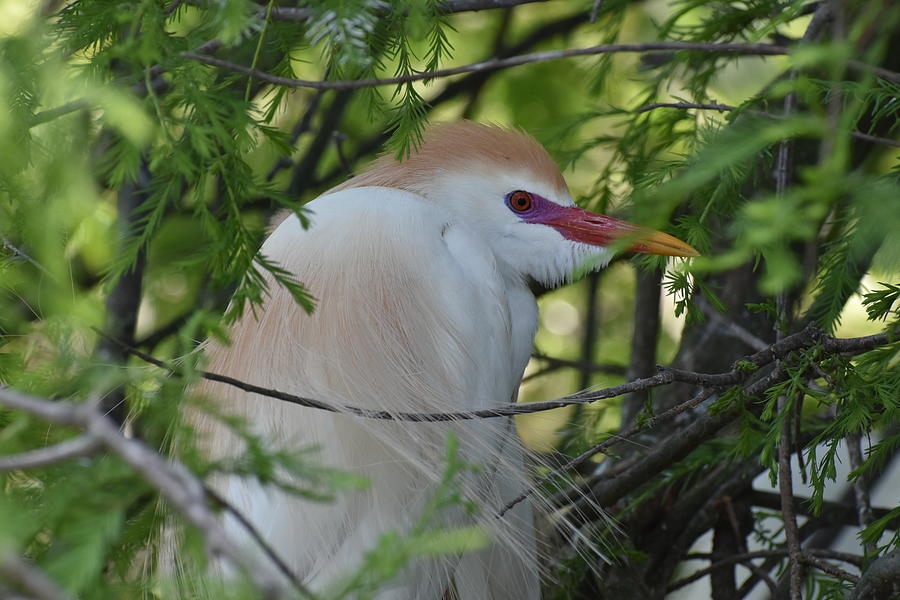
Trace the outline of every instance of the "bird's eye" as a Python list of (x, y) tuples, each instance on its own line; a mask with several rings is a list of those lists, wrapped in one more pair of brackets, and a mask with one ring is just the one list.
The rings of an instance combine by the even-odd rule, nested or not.
[(518, 212), (525, 212), (532, 208), (533, 198), (529, 192), (518, 190), (509, 194), (508, 199), (508, 204), (511, 209)]

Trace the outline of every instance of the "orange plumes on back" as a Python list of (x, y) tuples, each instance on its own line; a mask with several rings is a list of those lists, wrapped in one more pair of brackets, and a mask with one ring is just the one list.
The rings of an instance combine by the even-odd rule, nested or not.
[(529, 171), (546, 181), (561, 193), (568, 189), (557, 165), (542, 146), (530, 135), (520, 130), (512, 130), (493, 125), (488, 125), (467, 121), (459, 122), (435, 124), (426, 131), (423, 143), (404, 161), (397, 161), (393, 155), (383, 155), (361, 174), (334, 188), (330, 192), (350, 188), (368, 186), (388, 187), (420, 193), (435, 176), (448, 171), (479, 169), (496, 172), (519, 170)]

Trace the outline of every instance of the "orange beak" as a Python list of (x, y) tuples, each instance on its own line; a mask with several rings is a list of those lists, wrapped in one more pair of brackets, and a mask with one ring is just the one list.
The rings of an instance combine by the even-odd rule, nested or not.
[(603, 215), (590, 212), (577, 207), (558, 207), (549, 218), (540, 220), (543, 224), (553, 227), (567, 239), (597, 246), (608, 246), (624, 238), (631, 243), (624, 249), (633, 252), (680, 257), (697, 257), (701, 254), (690, 245), (666, 233), (644, 228), (637, 225)]

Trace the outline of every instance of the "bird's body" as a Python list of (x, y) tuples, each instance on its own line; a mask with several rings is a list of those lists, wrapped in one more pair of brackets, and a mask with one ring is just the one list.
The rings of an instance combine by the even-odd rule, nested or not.
[[(269, 297), (254, 317), (249, 311), (231, 332), (232, 346), (210, 345), (210, 370), (283, 391), (345, 405), (399, 412), (440, 412), (482, 409), (513, 401), (531, 350), (537, 323), (537, 306), (527, 284), (531, 277), (549, 285), (563, 281), (583, 258), (608, 256), (608, 250), (579, 240), (585, 224), (563, 230), (563, 215), (584, 224), (587, 214), (573, 206), (559, 171), (539, 145), (523, 133), (467, 123), (441, 126), (407, 163), (382, 158), (372, 169), (310, 203), (312, 226), (305, 231), (293, 215), (279, 224), (260, 252), (296, 275), (319, 300), (315, 312), (308, 316), (284, 289), (272, 284)], [(458, 477), (463, 496), (481, 506), (474, 517), (459, 508), (442, 511), (434, 527), (481, 523), (493, 540), (486, 549), (461, 556), (417, 559), (379, 593), (379, 600), (438, 600), (449, 594), (458, 599), (524, 600), (540, 597), (538, 558), (530, 503), (524, 501), (499, 521), (495, 512), (528, 485), (521, 448), (511, 419), (426, 423), (380, 421), (304, 408), (207, 382), (200, 391), (214, 399), (222, 412), (244, 418), (253, 432), (275, 447), (318, 447), (322, 463), (369, 478), (370, 488), (346, 493), (333, 503), (314, 503), (236, 476), (214, 482), (220, 493), (249, 518), (266, 540), (314, 590), (332, 587), (356, 567), (386, 531), (408, 532), (437, 488), (445, 468), (448, 433), (458, 438), (459, 458), (479, 468)], [(239, 438), (210, 416), (193, 416), (211, 458), (239, 453)], [(236, 535), (246, 537), (238, 523), (230, 523)], [(657, 233), (656, 244), (674, 239)]]
[[(261, 250), (307, 282), (319, 282), (314, 291), (321, 301), (314, 315), (307, 316), (286, 290), (275, 287), (258, 320), (246, 319), (232, 333), (233, 346), (214, 349), (209, 369), (291, 393), (359, 407), (424, 412), (477, 409), (512, 401), (527, 360), (538, 317), (534, 300), (522, 282), (505, 282), (485, 244), (463, 226), (436, 212), (411, 193), (368, 187), (345, 190), (311, 203), (317, 224), (305, 232), (295, 217), (289, 217), (273, 233)], [(335, 504), (309, 502), (276, 490), (263, 491), (249, 479), (230, 478), (220, 490), (246, 514), (295, 571), (315, 584), (327, 584), (359, 563), (363, 553), (373, 547), (379, 534), (408, 527), (433, 493), (446, 461), (446, 432), (455, 431), (466, 461), (486, 466), (499, 455), (518, 475), (491, 472), (469, 477), (466, 484), (478, 498), (511, 498), (524, 484), (518, 442), (506, 431), (510, 422), (501, 420), (445, 424), (362, 422), (357, 418), (302, 408), (268, 398), (247, 398), (244, 393), (212, 384), (208, 389), (227, 413), (247, 418), (256, 433), (276, 447), (318, 446), (323, 463), (360, 474), (372, 481), (372, 489), (343, 494)], [(397, 582), (396, 598), (441, 598), (456, 560), (447, 559), (418, 567), (435, 573), (414, 572)], [(489, 597), (529, 598), (521, 582), (536, 581), (537, 572), (520, 569), (516, 577), (498, 582), (509, 594)], [(234, 454), (236, 440), (219, 428), (209, 431), (214, 455)], [(378, 236), (360, 236), (357, 227), (370, 227)], [(531, 539), (529, 531), (517, 535), (519, 543)], [(534, 559), (526, 555), (508, 559), (522, 562)]]

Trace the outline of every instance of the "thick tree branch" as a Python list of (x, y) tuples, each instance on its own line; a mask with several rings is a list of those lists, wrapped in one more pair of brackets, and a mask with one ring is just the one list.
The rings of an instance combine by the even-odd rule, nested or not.
[[(145, 249), (141, 248), (138, 252), (134, 263), (128, 271), (121, 274), (106, 299), (105, 329), (110, 332), (115, 339), (120, 340), (129, 346), (133, 346), (139, 308), (141, 301), (146, 255)], [(117, 194), (118, 227), (120, 236), (123, 240), (134, 234), (138, 222), (141, 217), (140, 208), (148, 198), (151, 175), (146, 160), (142, 159), (136, 179), (123, 184)], [(125, 392), (120, 386), (104, 397), (101, 404), (103, 411), (121, 423), (126, 417)], [(128, 353), (118, 345), (110, 342), (108, 338), (102, 338), (96, 349), (97, 356), (103, 360), (120, 364), (125, 362)]]
[[(312, 121), (319, 108), (320, 103), (326, 92), (325, 90), (318, 90), (309, 102), (301, 118), (296, 125), (292, 128), (290, 139), (291, 147), (295, 147), (300, 136), (312, 130)], [(281, 156), (278, 160), (268, 172), (266, 176), (266, 181), (272, 181), (277, 174), (282, 170), (291, 167), (293, 163), (291, 159), (286, 156)]]
[(331, 103), (325, 112), (317, 132), (306, 151), (293, 170), (287, 190), (288, 194), (298, 198), (314, 179), (316, 169), (327, 147), (332, 141), (332, 134), (339, 126), (344, 113), (353, 95), (353, 91), (340, 91), (335, 93)]
[[(659, 268), (646, 272), (638, 269), (636, 273), (635, 304), (631, 350), (628, 373), (629, 379), (648, 376), (652, 374), (656, 361), (656, 348), (659, 336), (660, 320), (660, 295), (663, 272)], [(650, 398), (649, 390), (642, 390), (631, 394), (623, 404), (622, 412), (621, 427), (631, 424)]]
[(851, 600), (879, 600), (887, 598), (896, 598), (900, 591), (900, 549), (896, 549), (876, 559), (863, 573), (851, 596)]

